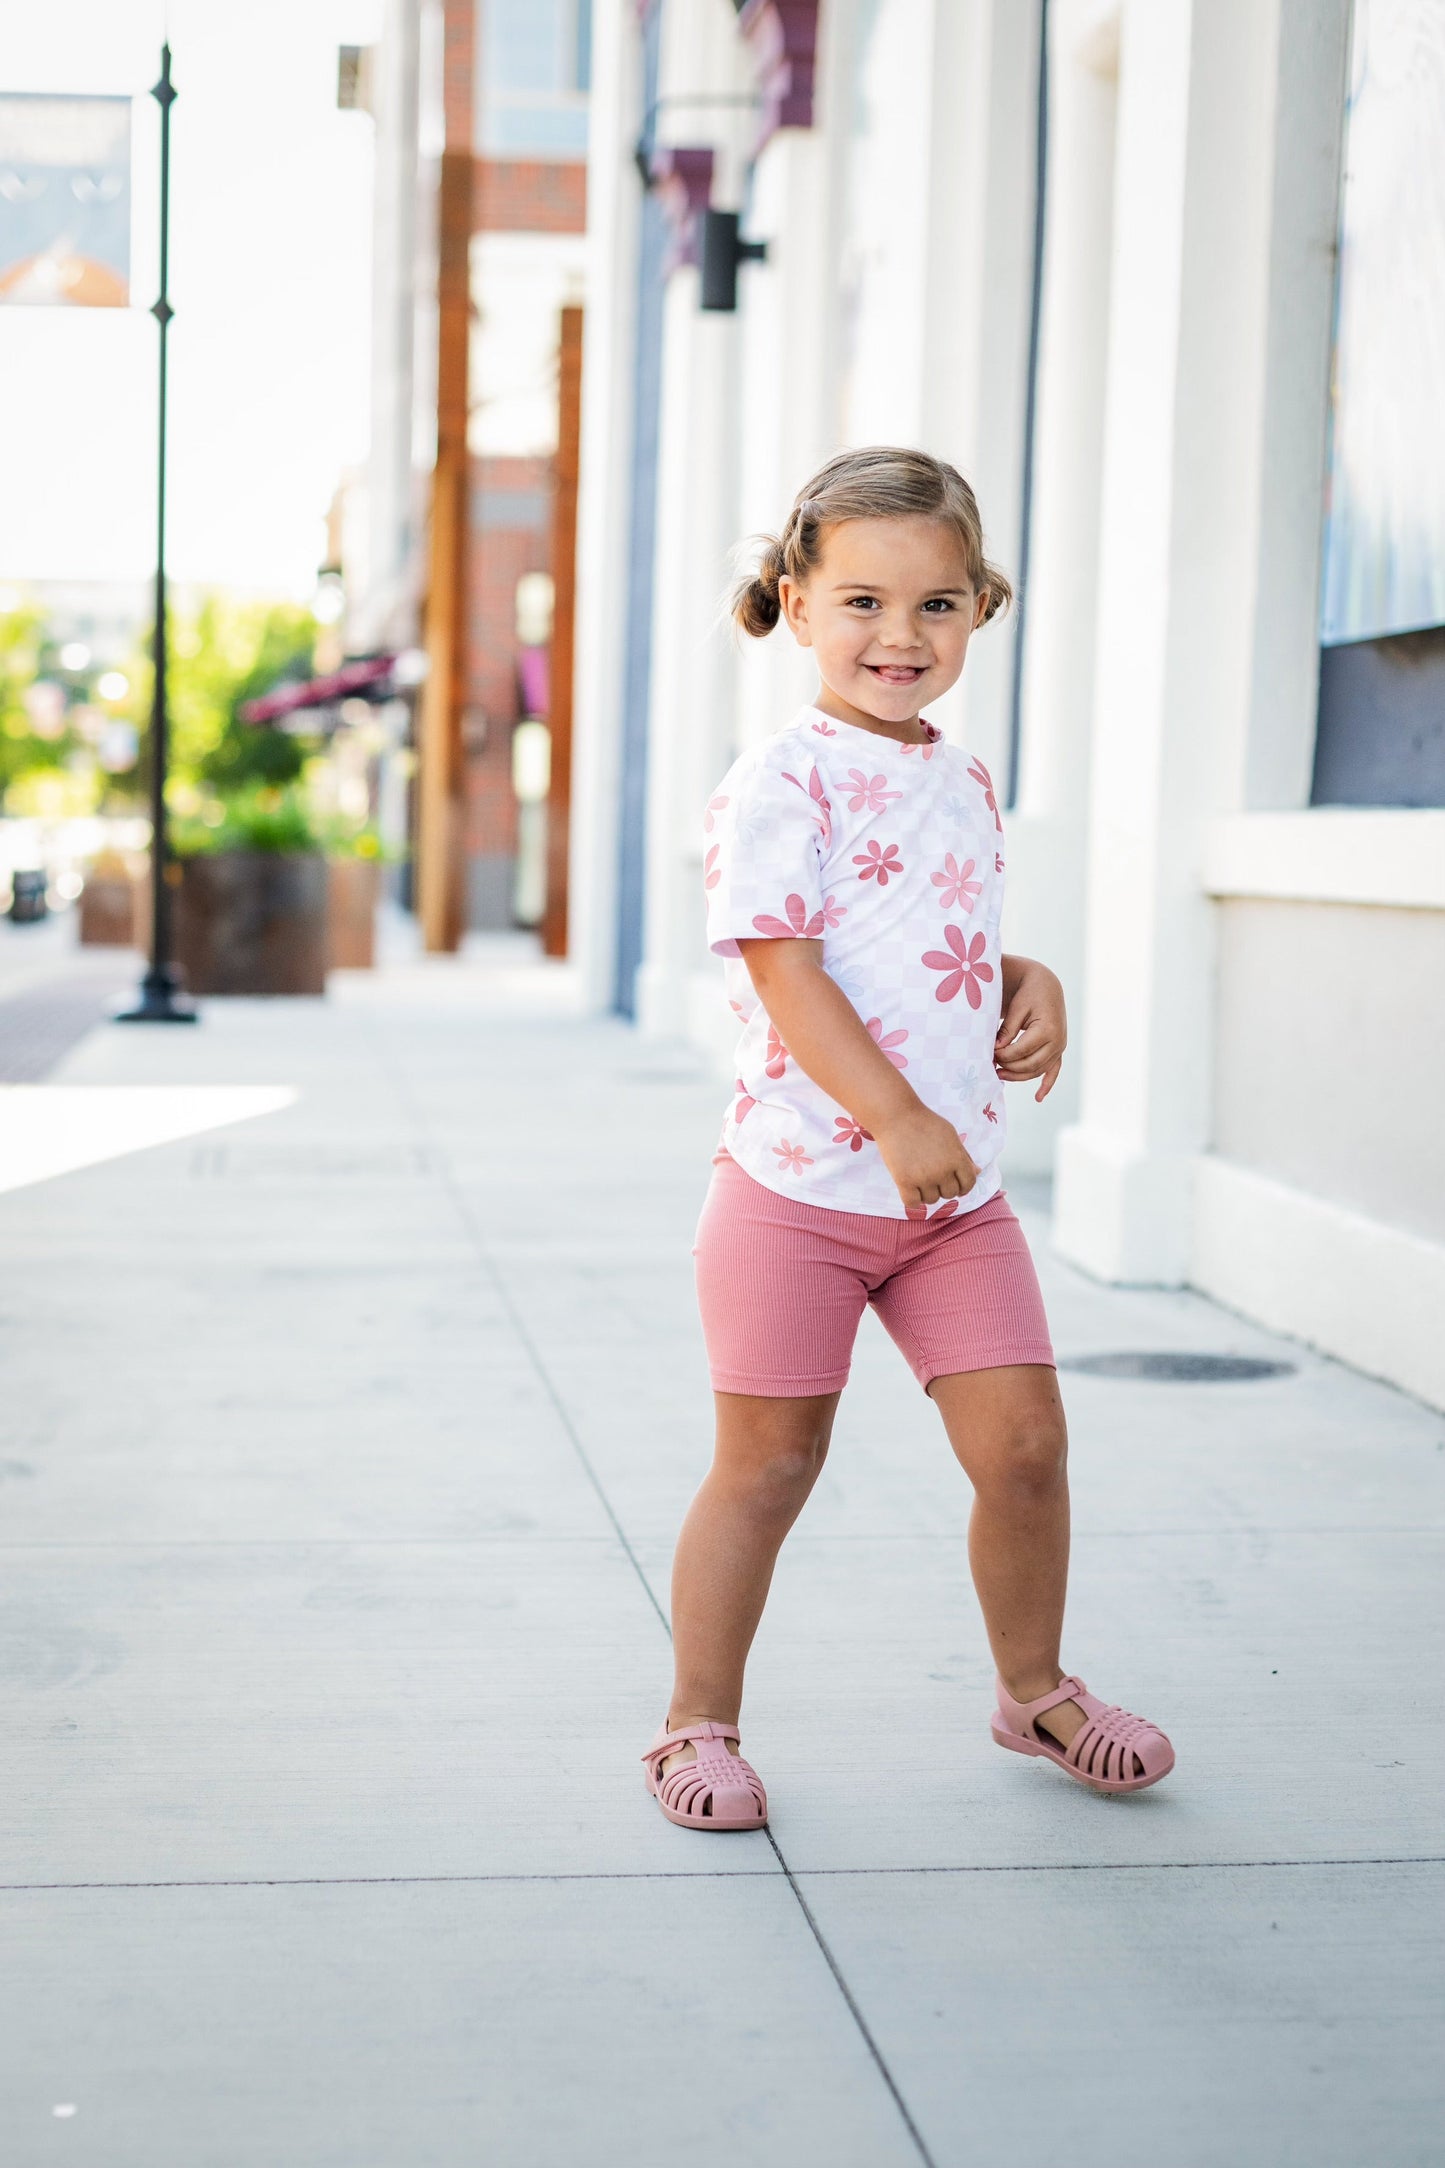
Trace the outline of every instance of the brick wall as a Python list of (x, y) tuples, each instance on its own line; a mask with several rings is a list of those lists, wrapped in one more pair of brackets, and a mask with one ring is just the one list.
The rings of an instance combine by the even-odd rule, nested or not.
[(581, 233), (586, 229), (586, 168), (581, 162), (477, 159), (474, 184), (475, 226), (477, 231), (560, 232)]
[(486, 717), (485, 737), (467, 750), (467, 856), (495, 860), (513, 855), (516, 847), (516, 808), (511, 785), (511, 728), (519, 714), (516, 675), (515, 596), (517, 582), (525, 573), (550, 570), (552, 462), (545, 458), (481, 458), (472, 461), (468, 702), (471, 718)]

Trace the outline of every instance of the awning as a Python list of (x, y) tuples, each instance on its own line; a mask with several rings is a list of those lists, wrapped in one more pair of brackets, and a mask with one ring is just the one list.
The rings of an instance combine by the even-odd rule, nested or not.
[(375, 700), (390, 697), (399, 657), (393, 652), (344, 663), (337, 671), (305, 681), (284, 683), (263, 697), (241, 705), (238, 718), (245, 724), (271, 724), (299, 710), (336, 705), (344, 699), (360, 697)]

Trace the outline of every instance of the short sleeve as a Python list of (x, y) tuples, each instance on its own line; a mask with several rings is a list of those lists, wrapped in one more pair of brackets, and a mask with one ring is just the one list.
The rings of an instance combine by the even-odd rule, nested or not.
[(802, 754), (790, 760), (790, 750), (767, 748), (739, 759), (709, 801), (704, 817), (704, 879), (709, 947), (721, 957), (737, 957), (740, 938), (821, 938), (825, 924), (821, 858), (831, 837), (831, 812), (817, 767)]

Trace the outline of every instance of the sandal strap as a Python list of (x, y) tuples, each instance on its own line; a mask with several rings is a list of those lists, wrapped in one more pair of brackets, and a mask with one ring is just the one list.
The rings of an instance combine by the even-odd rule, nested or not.
[(641, 1758), (644, 1763), (655, 1765), (685, 1744), (692, 1743), (696, 1747), (705, 1742), (730, 1740), (741, 1743), (738, 1725), (714, 1722), (710, 1720), (674, 1731), (662, 1731)]
[(1081, 1680), (1068, 1675), (1050, 1692), (1027, 1702), (1015, 1702), (999, 1681), (1000, 1700), (1005, 1698), (1030, 1730), (1034, 1728), (1038, 1717), (1068, 1701), (1081, 1701), (1087, 1690)]

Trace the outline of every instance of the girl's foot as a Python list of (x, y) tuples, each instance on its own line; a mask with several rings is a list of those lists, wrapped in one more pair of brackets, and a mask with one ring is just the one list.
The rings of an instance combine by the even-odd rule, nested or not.
[(665, 1722), (644, 1757), (647, 1787), (656, 1796), (664, 1816), (681, 1826), (713, 1831), (762, 1828), (767, 1820), (767, 1798), (760, 1779), (738, 1750), (738, 1727), (705, 1720), (673, 1729)]
[(1021, 1754), (1049, 1759), (1076, 1780), (1100, 1792), (1115, 1794), (1144, 1790), (1166, 1776), (1174, 1766), (1175, 1753), (1169, 1740), (1154, 1724), (1090, 1695), (1080, 1679), (1071, 1676), (1047, 1693), (1025, 1702), (1016, 1701), (998, 1681), (998, 1709), (991, 1723), (997, 1744)]

